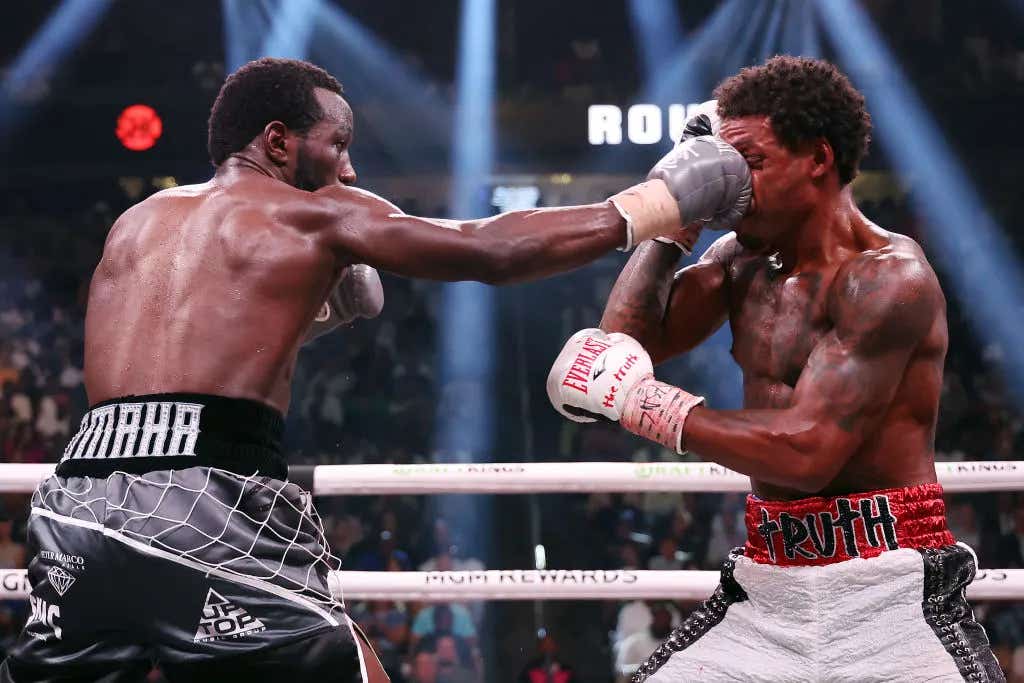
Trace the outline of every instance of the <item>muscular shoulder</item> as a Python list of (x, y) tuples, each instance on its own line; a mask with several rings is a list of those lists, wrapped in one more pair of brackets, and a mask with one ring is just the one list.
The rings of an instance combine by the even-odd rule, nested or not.
[(925, 336), (936, 318), (944, 309), (944, 299), (936, 276), (919, 247), (909, 238), (898, 236), (891, 243), (883, 247), (862, 252), (841, 266), (833, 282), (829, 302), (829, 313), (839, 337), (855, 338), (863, 347), (883, 349), (894, 345), (915, 343)]
[(403, 213), (397, 206), (373, 193), (362, 189), (338, 184), (327, 187), (311, 193), (293, 189), (287, 201), (280, 205), (277, 214), (300, 229), (336, 236), (347, 231), (356, 231), (378, 219), (390, 215)]

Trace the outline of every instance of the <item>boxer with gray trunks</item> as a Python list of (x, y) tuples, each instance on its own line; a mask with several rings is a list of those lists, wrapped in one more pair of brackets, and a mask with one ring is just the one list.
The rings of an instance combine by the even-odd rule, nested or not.
[[(870, 121), (863, 97), (831, 63), (781, 55), (722, 82), (707, 109), (687, 123), (685, 136), (716, 134), (744, 154), (753, 176), (752, 210), (737, 221), (706, 226), (735, 229), (715, 242), (698, 262), (673, 274), (680, 252), (674, 245), (653, 241), (638, 248), (617, 280), (599, 329), (583, 330), (569, 340), (548, 376), (548, 392), (555, 409), (574, 421), (609, 419), (680, 454), (687, 451), (750, 476), (753, 493), (746, 502), (747, 542), (724, 563), (720, 588), (636, 671), (634, 682), (751, 681), (1005, 681), (1003, 674), (963, 595), (977, 568), (972, 550), (956, 542), (947, 527), (941, 487), (936, 483), (933, 445), (947, 341), (945, 302), (939, 283), (921, 248), (910, 239), (872, 224), (855, 206), (849, 184), (869, 143)], [(744, 409), (712, 410), (699, 397), (653, 378), (653, 364), (694, 348), (728, 319), (734, 339), (732, 354), (744, 373)]]
[(156, 662), (170, 681), (386, 681), (387, 675), (345, 612), (336, 580), (339, 561), (330, 554), (308, 493), (288, 480), (279, 442), (298, 351), (303, 341), (338, 323), (378, 314), (384, 300), (374, 266), (406, 276), (503, 283), (537, 278), (569, 269), (658, 235), (681, 235), (683, 223), (744, 209), (749, 198), (749, 170), (736, 149), (707, 137), (679, 150), (673, 174), (634, 186), (594, 205), (513, 212), (481, 220), (457, 221), (409, 216), (376, 195), (357, 189), (350, 154), (354, 118), (336, 79), (311, 63), (261, 58), (229, 76), (212, 107), (208, 149), (217, 172), (208, 183), (162, 191), (128, 210), (114, 223), (90, 287), (85, 338), (85, 385), (92, 405), (53, 475), (33, 495), (29, 529), (32, 617), (0, 669), (0, 681), (136, 681)]

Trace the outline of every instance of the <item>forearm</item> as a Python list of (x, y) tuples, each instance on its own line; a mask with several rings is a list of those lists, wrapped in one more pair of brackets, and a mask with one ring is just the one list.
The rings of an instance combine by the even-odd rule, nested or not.
[(581, 206), (515, 211), (480, 220), (456, 222), (457, 230), (470, 236), (484, 252), (484, 260), (491, 266), (477, 278), (495, 285), (538, 279), (579, 267), (626, 243), (626, 225), (624, 219), (611, 203), (607, 202)]
[(696, 407), (687, 417), (683, 430), (683, 447), (704, 459), (713, 461), (755, 479), (771, 484), (813, 493), (821, 489), (838, 471), (844, 459), (840, 457), (839, 444), (830, 449), (820, 431), (820, 425), (808, 418), (802, 418), (791, 410), (751, 409), (724, 411)]
[(674, 270), (680, 255), (679, 249), (673, 245), (654, 241), (648, 241), (638, 246), (618, 278), (609, 297), (599, 326), (607, 332), (622, 332), (638, 340), (653, 357), (659, 357), (658, 349), (661, 345), (664, 319), (673, 282)]

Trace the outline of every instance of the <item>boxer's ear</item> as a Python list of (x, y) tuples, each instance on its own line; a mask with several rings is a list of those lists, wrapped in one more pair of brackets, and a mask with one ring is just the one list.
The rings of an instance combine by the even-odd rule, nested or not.
[(812, 150), (812, 165), (810, 171), (811, 178), (816, 180), (825, 177), (835, 166), (835, 161), (834, 150), (826, 138), (819, 138), (813, 143)]

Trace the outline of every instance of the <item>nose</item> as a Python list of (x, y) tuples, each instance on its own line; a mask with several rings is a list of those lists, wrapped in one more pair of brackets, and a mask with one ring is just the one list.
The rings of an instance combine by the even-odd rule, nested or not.
[(352, 165), (351, 164), (347, 164), (342, 167), (338, 174), (338, 178), (341, 183), (346, 186), (355, 184), (357, 180), (357, 175)]

